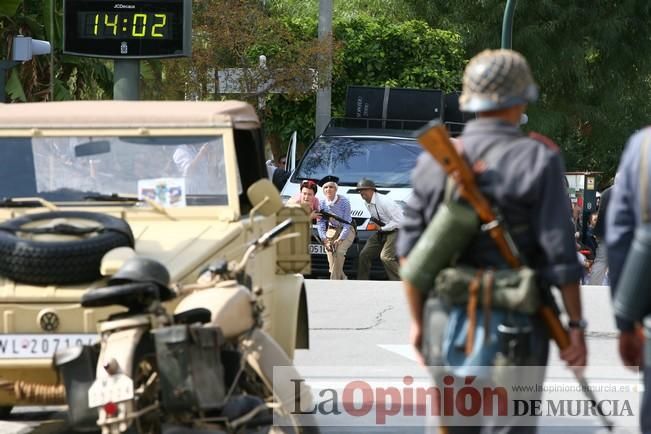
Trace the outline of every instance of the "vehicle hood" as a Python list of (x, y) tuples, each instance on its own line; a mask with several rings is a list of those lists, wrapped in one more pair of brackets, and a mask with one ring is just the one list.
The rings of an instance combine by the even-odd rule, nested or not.
[[(158, 260), (169, 269), (172, 283), (181, 280), (200, 268), (218, 252), (238, 242), (238, 237), (243, 231), (243, 223), (218, 220), (214, 218), (178, 221), (163, 220), (129, 221), (135, 240), (136, 254)], [(81, 295), (87, 288), (100, 287), (106, 283), (106, 278), (89, 284), (56, 286), (39, 286), (17, 283), (0, 277), (0, 302), (24, 301), (31, 302), (51, 301), (70, 302), (78, 301)]]

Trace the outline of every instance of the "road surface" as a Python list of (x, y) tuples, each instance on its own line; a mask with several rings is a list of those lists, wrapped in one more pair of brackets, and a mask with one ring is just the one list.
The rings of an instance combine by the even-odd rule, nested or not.
[[(396, 282), (370, 281), (347, 281), (309, 280), (307, 284), (310, 319), (310, 349), (297, 351), (295, 362), (301, 372), (319, 388), (334, 387), (348, 378), (346, 371), (356, 367), (365, 367), (369, 370), (392, 367), (426, 375), (416, 362), (413, 352), (408, 344), (408, 314), (401, 286)], [(617, 351), (616, 333), (610, 305), (610, 295), (607, 287), (584, 287), (582, 291), (584, 303), (584, 313), (589, 325), (587, 337), (589, 352), (589, 364), (596, 367), (601, 366), (617, 371), (621, 366)], [(49, 434), (66, 432), (62, 421), (64, 408), (23, 407), (15, 409), (6, 421), (0, 421), (0, 433), (13, 434)], [(400, 432), (416, 433), (424, 432), (421, 426), (382, 427), (364, 426), (351, 429), (339, 427), (324, 428), (321, 432), (334, 433), (344, 432), (375, 433)], [(539, 432), (546, 433), (603, 433), (595, 418), (593, 425), (568, 428), (543, 427)], [(550, 359), (550, 366), (563, 367), (557, 353), (553, 348)], [(619, 428), (616, 432), (636, 432), (629, 428)], [(558, 423), (565, 423), (560, 417)]]

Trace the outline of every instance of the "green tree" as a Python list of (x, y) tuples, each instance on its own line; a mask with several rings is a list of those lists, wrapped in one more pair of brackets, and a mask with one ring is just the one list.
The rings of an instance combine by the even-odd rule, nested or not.
[[(416, 19), (420, 17), (419, 11), (407, 3), (403, 0), (349, 0), (345, 1), (333, 0), (333, 14), (335, 18), (341, 20), (352, 19), (362, 16), (381, 19), (388, 19), (394, 22), (399, 22), (412, 19)], [(304, 19), (313, 19), (318, 16), (319, 6), (319, 0), (267, 0), (268, 8), (274, 16), (290, 17)]]
[[(415, 20), (398, 23), (383, 18), (377, 19), (361, 15), (354, 18), (336, 20), (334, 24), (334, 35), (336, 42), (332, 96), (334, 116), (344, 116), (345, 90), (350, 85), (381, 86), (453, 90), (460, 88), (460, 78), (465, 59), (461, 38), (458, 34), (448, 31), (433, 29), (424, 22)], [(299, 134), (299, 142), (306, 144), (313, 138), (315, 105), (314, 94), (309, 94), (293, 98), (283, 95), (274, 95), (267, 103), (265, 115), (267, 131), (281, 137), (288, 137), (295, 129)], [(292, 26), (304, 33), (316, 36), (316, 20), (297, 19), (292, 21)]]
[[(613, 174), (626, 138), (635, 130), (648, 123), (651, 62), (651, 45), (646, 34), (651, 15), (651, 5), (647, 0), (597, 1), (560, 1), (543, 0), (534, 2), (518, 2), (514, 18), (513, 48), (523, 53), (530, 61), (534, 75), (541, 86), (541, 100), (530, 108), (530, 127), (554, 138), (563, 148), (569, 170), (598, 170), (607, 172), (601, 179), (607, 179)], [(505, 4), (505, 0), (460, 0), (453, 2), (428, 2), (424, 0), (406, 0), (412, 7), (427, 6), (421, 8), (430, 24), (452, 28), (462, 35), (468, 53), (472, 55), (485, 48), (499, 48), (500, 42), (501, 22)]]
[(12, 101), (35, 101), (81, 99), (98, 99), (110, 96), (112, 91), (112, 73), (107, 62), (96, 59), (62, 55), (62, 0), (3, 0), (0, 7), (0, 56), (4, 59), (9, 57), (13, 39), (17, 34), (50, 41), (53, 52), (51, 56), (39, 56), (11, 70), (6, 88), (7, 94)]

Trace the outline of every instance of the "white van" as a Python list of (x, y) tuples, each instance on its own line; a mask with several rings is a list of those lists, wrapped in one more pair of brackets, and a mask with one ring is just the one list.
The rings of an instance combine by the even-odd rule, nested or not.
[[(377, 226), (369, 220), (370, 216), (362, 198), (355, 189), (357, 182), (364, 177), (374, 181), (380, 194), (385, 194), (403, 206), (413, 192), (410, 183), (410, 174), (422, 149), (414, 137), (414, 129), (402, 129), (357, 128), (329, 126), (306, 150), (300, 161), (296, 162), (294, 144), (290, 145), (288, 163), (288, 168), (294, 172), (280, 193), (285, 201), (299, 191), (300, 181), (307, 179), (319, 180), (328, 175), (333, 175), (339, 178), (339, 193), (350, 199), (352, 217), (357, 229), (357, 239), (348, 251), (344, 271), (349, 278), (355, 278), (357, 271), (357, 259), (359, 252)], [(327, 260), (324, 249), (317, 237), (313, 237), (311, 245), (313, 277), (329, 277)], [(372, 278), (386, 278), (384, 270), (379, 259), (373, 263), (371, 274)], [(318, 199), (325, 198), (320, 187), (317, 194)]]

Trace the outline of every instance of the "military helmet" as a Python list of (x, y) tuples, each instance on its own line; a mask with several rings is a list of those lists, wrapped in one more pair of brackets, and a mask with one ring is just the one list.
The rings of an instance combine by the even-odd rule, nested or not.
[(116, 285), (135, 282), (151, 282), (156, 284), (161, 288), (168, 288), (170, 281), (170, 276), (166, 267), (158, 261), (148, 258), (140, 256), (133, 256), (125, 261), (118, 271), (113, 275), (109, 281), (109, 285)]
[(460, 110), (468, 112), (482, 112), (502, 109), (521, 104), (535, 102), (538, 97), (538, 88), (534, 81), (527, 61), (521, 54), (512, 50), (501, 49), (499, 50), (485, 50), (473, 57), (465, 68), (463, 79), (463, 90), (459, 100)]

